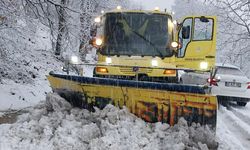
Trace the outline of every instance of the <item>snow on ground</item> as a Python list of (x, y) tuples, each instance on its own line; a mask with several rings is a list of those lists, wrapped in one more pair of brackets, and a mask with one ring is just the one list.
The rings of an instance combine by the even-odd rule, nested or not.
[[(11, 63), (2, 68), (3, 72), (7, 75), (2, 76), (0, 83), (0, 111), (11, 109), (19, 109), (30, 106), (33, 106), (39, 103), (39, 101), (44, 100), (46, 93), (52, 91), (46, 78), (46, 74), (47, 76), (51, 70), (59, 70), (62, 65), (62, 62), (53, 57), (50, 51), (39, 50), (35, 50), (26, 54), (16, 63), (12, 64)], [(7, 69), (12, 68), (14, 69)]]
[(228, 109), (224, 107), (220, 107), (218, 111), (217, 124), (217, 136), (219, 140), (219, 149), (227, 149), (248, 150), (250, 146), (250, 104), (246, 104), (248, 105), (245, 107), (239, 107), (235, 106)]
[[(51, 91), (45, 87), (40, 88), (36, 88), (38, 87), (34, 85), (22, 85), (18, 84), (11, 80), (5, 80), (6, 83), (2, 85), (1, 86), (2, 89), (0, 93), (1, 93), (0, 101), (1, 101), (0, 105), (0, 109), (1, 111), (11, 109), (21, 109), (26, 107), (35, 105), (35, 104), (39, 103), (39, 101), (43, 100), (45, 96), (45, 92), (43, 91)], [(46, 88), (45, 89), (42, 89), (42, 88)], [(40, 86), (45, 86), (43, 85), (42, 85)], [(36, 90), (33, 89), (38, 89)]]
[(29, 108), (29, 113), (24, 114), (19, 117), (16, 123), (12, 124), (4, 124), (0, 125), (0, 149), (8, 150), (9, 149), (46, 149), (50, 150), (55, 149), (93, 149), (91, 150), (111, 149), (115, 150), (136, 149), (154, 150), (155, 149), (173, 149), (177, 150), (192, 149), (216, 149), (217, 143), (214, 138), (214, 133), (205, 127), (201, 127), (195, 124), (191, 127), (188, 127), (185, 120), (181, 119), (178, 124), (171, 128), (168, 124), (157, 123), (153, 124), (147, 123), (128, 112), (125, 108), (119, 109), (111, 105), (106, 106), (103, 110), (96, 109), (96, 112), (92, 113), (84, 109), (72, 108), (70, 104), (56, 94), (49, 93), (45, 103), (42, 103), (33, 108)]
[(6, 51), (5, 55), (1, 55), (0, 62), (0, 111), (11, 109), (18, 109), (30, 106), (33, 106), (39, 103), (39, 101), (44, 100), (46, 93), (51, 91), (46, 76), (50, 71), (55, 70), (61, 70), (62, 62), (55, 57), (51, 49), (50, 32), (46, 26), (39, 24), (38, 23), (37, 27), (33, 27), (32, 30), (34, 32), (27, 33), (23, 33), (23, 39), (14, 33), (5, 33), (8, 35), (13, 35), (17, 43), (16, 47), (11, 47), (8, 42), (6, 45)]
[[(223, 107), (218, 110), (216, 138), (209, 130), (198, 125), (191, 127), (187, 127), (186, 122), (182, 119), (179, 124), (173, 127), (169, 127), (169, 125), (160, 123), (152, 124), (146, 123), (128, 112), (125, 108), (120, 110), (110, 105), (103, 110), (98, 110), (94, 113), (90, 113), (89, 111), (72, 108), (59, 97), (54, 94), (49, 94), (45, 103), (46, 94), (51, 91), (46, 76), (51, 70), (58, 71), (63, 64), (53, 54), (48, 45), (49, 39), (45, 29), (43, 28), (37, 30), (37, 36), (28, 40), (24, 49), (20, 51), (16, 51), (4, 60), (0, 59), (0, 117), (6, 115), (2, 111), (13, 109), (21, 109), (25, 108), (30, 112), (20, 116), (15, 124), (0, 124), (0, 150), (17, 149), (89, 149), (97, 150), (100, 149), (208, 149), (216, 149), (218, 140), (220, 150), (235, 150), (233, 149), (246, 150), (250, 148), (250, 103), (245, 107), (233, 107), (229, 110)], [(93, 66), (82, 66), (84, 76), (93, 76)], [(94, 63), (94, 54), (88, 54), (86, 57), (86, 63)], [(36, 106), (28, 108), (30, 106)]]

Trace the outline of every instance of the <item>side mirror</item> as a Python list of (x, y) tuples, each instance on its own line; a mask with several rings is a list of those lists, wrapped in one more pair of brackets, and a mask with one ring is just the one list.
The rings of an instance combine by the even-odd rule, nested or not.
[(182, 38), (185, 39), (189, 39), (190, 37), (190, 26), (183, 26), (182, 29)]
[(201, 16), (200, 19), (201, 22), (208, 23), (209, 21), (209, 19), (204, 16)]

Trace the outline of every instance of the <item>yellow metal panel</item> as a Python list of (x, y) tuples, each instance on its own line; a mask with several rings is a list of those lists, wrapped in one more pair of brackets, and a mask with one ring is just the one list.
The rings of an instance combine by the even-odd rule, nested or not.
[(166, 91), (149, 89), (137, 88), (126, 87), (112, 86), (93, 84), (80, 84), (77, 82), (71, 81), (50, 76), (47, 77), (54, 91), (61, 89), (70, 91), (79, 92), (86, 98), (88, 103), (91, 104), (96, 102), (96, 98), (108, 99), (112, 100), (113, 104), (120, 107), (125, 106), (133, 113), (149, 122), (155, 122), (159, 121), (166, 122), (170, 123), (171, 125), (175, 124), (179, 120), (176, 120), (178, 117), (183, 116), (193, 115), (194, 114), (201, 117), (213, 118), (210, 120), (214, 120), (213, 125), (215, 124), (216, 113), (217, 107), (217, 100), (215, 96), (208, 95), (187, 93)]
[[(168, 63), (167, 58), (163, 59), (159, 58), (153, 58), (158, 61), (158, 66), (153, 68), (151, 63), (153, 57), (149, 56), (143, 56), (145, 57), (137, 56), (130, 56), (132, 57), (124, 56), (117, 57), (115, 56), (111, 57), (112, 61), (112, 64), (108, 65), (105, 61), (106, 60), (106, 56), (99, 54), (98, 55), (98, 64), (103, 65), (108, 69), (108, 73), (103, 73), (97, 72), (97, 74), (105, 75), (109, 75), (128, 76), (135, 76), (136, 74), (136, 72), (133, 71), (133, 67), (140, 67), (137, 73), (141, 74), (146, 74), (150, 77), (174, 77), (177, 75), (175, 74), (164, 74), (164, 70), (166, 69), (156, 69), (159, 68), (171, 68), (176, 69), (175, 64), (171, 63), (173, 64)], [(111, 65), (116, 65), (121, 67), (119, 67), (113, 66)], [(147, 68), (142, 68), (145, 67)]]
[[(192, 27), (192, 31), (191, 40), (187, 46), (186, 48), (185, 55), (183, 58), (176, 58), (173, 63), (175, 63), (178, 69), (179, 68), (188, 68), (196, 70), (207, 71), (214, 67), (215, 63), (216, 47), (216, 42), (217, 22), (217, 18), (214, 16), (206, 16), (206, 18), (211, 19), (213, 19), (213, 29), (212, 40), (202, 41), (198, 41), (192, 40), (193, 32), (194, 27)], [(208, 69), (206, 70), (201, 70), (200, 65), (201, 62), (207, 62), (208, 64)], [(186, 18), (193, 18), (202, 17), (200, 16), (193, 16), (189, 17)], [(177, 36), (178, 38), (178, 34), (177, 32)]]

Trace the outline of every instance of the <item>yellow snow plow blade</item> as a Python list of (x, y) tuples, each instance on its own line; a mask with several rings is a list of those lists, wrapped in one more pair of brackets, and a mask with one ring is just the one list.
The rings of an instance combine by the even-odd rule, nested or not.
[(86, 108), (90, 110), (94, 110), (94, 106), (103, 109), (108, 103), (120, 107), (126, 106), (129, 110), (129, 111), (148, 122), (164, 122), (173, 125), (177, 122), (180, 117), (184, 117), (190, 125), (193, 122), (204, 125), (206, 124), (215, 127), (216, 125), (217, 100), (215, 96), (207, 95), (204, 88), (199, 86), (184, 85), (164, 83), (144, 82), (98, 78), (92, 78), (79, 76), (65, 75), (50, 73), (48, 79), (54, 92), (56, 92), (74, 105), (82, 108)]

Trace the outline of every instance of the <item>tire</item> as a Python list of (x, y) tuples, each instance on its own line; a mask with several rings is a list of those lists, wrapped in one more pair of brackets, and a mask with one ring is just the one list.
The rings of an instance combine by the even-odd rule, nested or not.
[(247, 103), (245, 102), (237, 102), (237, 105), (242, 106), (246, 106)]

